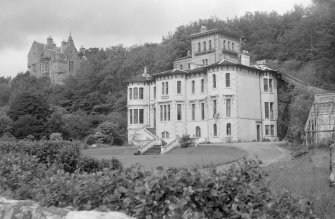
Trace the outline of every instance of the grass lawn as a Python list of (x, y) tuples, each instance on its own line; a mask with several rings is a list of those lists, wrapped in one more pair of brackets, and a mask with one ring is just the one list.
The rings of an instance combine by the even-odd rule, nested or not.
[(174, 150), (167, 154), (163, 155), (139, 155), (137, 156), (133, 155), (136, 149), (127, 147), (113, 147), (105, 148), (89, 149), (83, 151), (84, 155), (90, 156), (98, 158), (106, 158), (106, 159), (114, 157), (120, 160), (125, 167), (129, 167), (137, 163), (141, 165), (147, 169), (152, 169), (158, 166), (161, 166), (165, 168), (170, 167), (188, 167), (203, 166), (223, 164), (229, 162), (233, 161), (246, 156), (246, 152), (238, 149), (224, 146), (197, 146), (199, 147), (183, 148), (179, 148)]
[(293, 158), (292, 160), (278, 163), (265, 167), (265, 171), (269, 174), (269, 179), (273, 188), (277, 190), (286, 189), (311, 201), (314, 205), (316, 213), (322, 218), (335, 218), (335, 188), (329, 188), (329, 154), (328, 150), (317, 150), (315, 149), (308, 154), (300, 158)]

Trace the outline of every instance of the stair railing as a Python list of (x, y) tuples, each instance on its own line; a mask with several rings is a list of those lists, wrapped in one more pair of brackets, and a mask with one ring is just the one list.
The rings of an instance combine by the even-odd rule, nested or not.
[(161, 146), (161, 154), (165, 154), (169, 152), (180, 145), (179, 140), (177, 137), (176, 139), (175, 139), (169, 143), (164, 146)]
[(146, 151), (153, 147), (155, 144), (156, 146), (156, 139), (154, 139), (150, 141), (142, 146), (138, 148), (138, 150), (140, 153), (141, 154), (142, 154)]

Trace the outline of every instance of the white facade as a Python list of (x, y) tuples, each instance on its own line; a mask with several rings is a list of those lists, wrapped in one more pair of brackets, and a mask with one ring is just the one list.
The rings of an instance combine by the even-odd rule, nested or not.
[[(275, 140), (277, 136), (277, 117), (278, 112), (277, 93), (277, 72), (263, 66), (249, 66), (238, 62), (240, 55), (236, 56), (237, 61), (232, 58), (217, 61), (213, 56), (227, 57), (222, 47), (224, 39), (227, 45), (227, 38), (220, 39), (221, 31), (211, 30), (192, 35), (196, 37), (192, 40), (192, 50), (195, 45), (208, 45), (211, 38), (211, 50), (203, 51), (201, 55), (196, 56), (192, 51), (192, 57), (176, 61), (173, 66), (182, 68), (154, 74), (150, 76), (139, 76), (128, 83), (128, 140), (131, 145), (140, 140), (146, 140), (147, 136), (141, 135), (139, 131), (146, 128), (167, 142), (171, 141), (185, 134), (211, 142), (259, 141), (264, 139)], [(190, 63), (201, 64), (199, 60), (205, 59), (206, 54), (208, 62), (197, 68), (183, 68)], [(230, 43), (234, 42), (234, 48), (236, 52), (240, 50), (239, 40), (236, 36)]]

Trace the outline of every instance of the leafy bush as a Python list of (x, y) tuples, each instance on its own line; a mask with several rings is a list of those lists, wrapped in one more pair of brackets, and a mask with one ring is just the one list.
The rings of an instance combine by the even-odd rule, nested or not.
[(89, 157), (82, 157), (79, 163), (78, 168), (80, 172), (93, 173), (103, 171), (104, 169), (111, 170), (120, 170), (122, 169), (122, 165), (120, 161), (114, 158), (110, 160), (104, 159), (100, 160), (95, 158)]
[(11, 152), (6, 154), (0, 153), (0, 189), (7, 191), (11, 191), (14, 198), (24, 199), (33, 198), (33, 192), (31, 189), (38, 186), (38, 181), (42, 178), (44, 173), (47, 169), (45, 165), (39, 163), (37, 158), (33, 156), (27, 154), (21, 153), (13, 153)]
[(195, 145), (194, 139), (190, 138), (190, 136), (188, 135), (183, 135), (179, 141), (180, 144), (182, 148), (186, 148), (189, 147), (194, 146), (194, 143)]
[(0, 141), (0, 153), (4, 154), (13, 152), (16, 153), (25, 153), (29, 155), (35, 156), (39, 163), (46, 164), (48, 167), (54, 164), (68, 172), (73, 172), (76, 168), (78, 164), (80, 157), (80, 147), (79, 142), (61, 141), (30, 141), (22, 140), (17, 142), (9, 141)]
[(4, 133), (9, 132), (11, 131), (12, 127), (12, 121), (6, 114), (2, 113), (0, 113), (0, 135), (1, 137)]
[[(6, 168), (7, 174), (14, 184), (18, 181), (15, 177), (24, 176), (23, 182), (30, 187), (29, 196), (38, 201), (45, 206), (56, 206), (60, 207), (71, 206), (79, 210), (88, 210), (97, 209), (103, 211), (108, 211), (112, 210), (123, 211), (130, 215), (141, 218), (198, 218), (309, 218), (313, 216), (311, 207), (309, 203), (295, 198), (288, 192), (278, 196), (270, 192), (256, 162), (244, 160), (239, 167), (233, 167), (226, 172), (219, 173), (214, 170), (182, 169), (173, 168), (165, 170), (157, 168), (155, 172), (144, 171), (137, 167), (129, 168), (121, 171), (117, 170), (104, 169), (103, 171), (91, 174), (86, 172), (99, 168), (98, 161), (86, 157), (85, 165), (89, 170), (82, 173), (78, 172), (68, 173), (61, 170), (57, 171), (53, 169), (41, 172), (37, 159), (32, 161), (33, 165), (27, 166), (40, 170), (32, 173), (38, 176), (33, 178), (30, 173), (16, 174), (15, 164), (23, 159), (16, 158), (0, 160)], [(6, 187), (10, 185), (6, 177), (1, 177), (0, 187)], [(37, 174), (46, 172), (42, 177)], [(16, 192), (17, 188), (22, 188), (20, 187), (10, 189)], [(30, 157), (22, 160), (32, 159)]]
[(62, 135), (61, 133), (52, 133), (49, 138), (49, 139), (53, 141), (57, 141), (58, 139), (58, 141), (63, 140)]

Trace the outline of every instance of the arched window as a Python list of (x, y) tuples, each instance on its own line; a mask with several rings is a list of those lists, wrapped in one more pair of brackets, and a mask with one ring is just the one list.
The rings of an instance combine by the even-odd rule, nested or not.
[(184, 65), (180, 64), (180, 70), (183, 70), (183, 66)]
[(212, 77), (213, 81), (213, 88), (216, 88), (216, 75), (214, 73)]
[(223, 49), (226, 49), (226, 40), (223, 40)]
[(169, 137), (169, 132), (165, 131), (163, 132), (162, 133), (162, 138), (164, 139), (168, 139)]
[(133, 89), (134, 95), (134, 99), (138, 99), (138, 88), (136, 87), (134, 88)]
[(230, 50), (230, 41), (228, 41), (228, 50)]
[(234, 52), (234, 42), (232, 42), (232, 49)]
[(198, 52), (201, 52), (201, 44), (202, 43), (198, 42)]
[(217, 124), (214, 124), (213, 127), (213, 135), (216, 136), (217, 136)]
[(225, 75), (226, 83), (226, 87), (230, 87), (230, 73), (226, 73)]
[(227, 123), (226, 132), (227, 132), (227, 136), (231, 136), (231, 124), (229, 123)]
[(206, 51), (206, 41), (204, 41), (203, 44), (203, 50)]
[(199, 126), (197, 126), (196, 129), (196, 137), (199, 138), (201, 137), (201, 130)]

